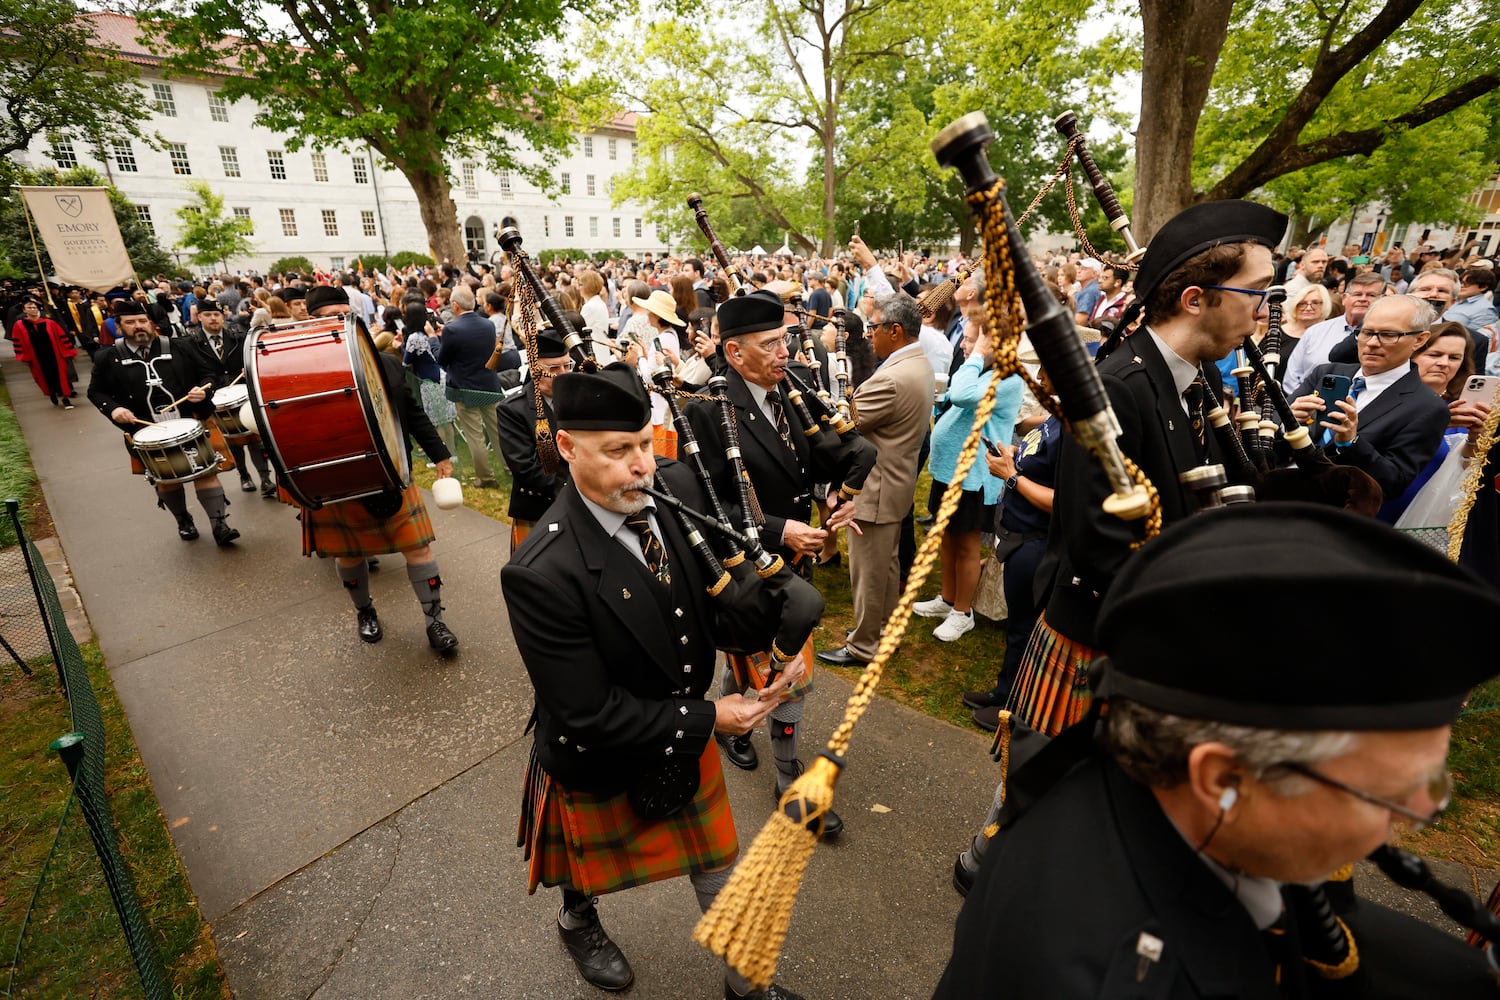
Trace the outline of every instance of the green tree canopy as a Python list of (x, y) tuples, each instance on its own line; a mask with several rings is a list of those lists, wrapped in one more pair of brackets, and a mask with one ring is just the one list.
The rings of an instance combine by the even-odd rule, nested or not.
[(141, 135), (139, 106), (143, 98), (134, 67), (117, 57), (117, 50), (96, 38), (89, 21), (71, 0), (6, 0), (0, 4), (0, 187), (15, 182), (12, 154), (27, 149), (40, 134), (76, 135), (94, 146), (107, 136)]
[[(183, 0), (165, 3), (142, 16), (146, 44), (164, 56), (168, 72), (222, 77), (229, 65), (238, 70), (224, 78), (223, 94), (230, 99), (249, 97), (261, 106), (259, 123), (292, 133), (291, 149), (303, 144), (369, 143), (412, 184), (434, 255), (457, 262), (465, 252), (447, 164), (462, 159), (486, 160), (494, 169), (513, 169), (550, 189), (547, 167), (570, 140), (570, 107), (564, 83), (572, 66), (554, 52), (567, 13), (582, 10), (589, 0), (531, 0), (527, 3), (453, 0), (376, 0), (357, 6), (330, 0)], [(527, 148), (540, 151), (547, 163), (538, 168), (520, 158)]]
[(179, 242), (192, 250), (190, 261), (202, 265), (220, 264), (227, 273), (229, 258), (247, 255), (253, 250), (253, 244), (249, 237), (254, 228), (250, 218), (226, 214), (223, 196), (214, 192), (206, 182), (190, 182), (188, 187), (194, 197), (191, 202), (175, 210), (179, 225)]

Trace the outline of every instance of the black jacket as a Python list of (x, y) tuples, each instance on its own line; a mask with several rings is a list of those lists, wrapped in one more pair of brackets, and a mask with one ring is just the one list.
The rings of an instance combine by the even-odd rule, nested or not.
[[(787, 520), (808, 521), (811, 515), (810, 449), (801, 419), (787, 397), (787, 382), (776, 386), (790, 429), (789, 436), (795, 451), (786, 448), (774, 426), (756, 404), (744, 379), (732, 369), (726, 369), (727, 395), (734, 405), (741, 454), (765, 520), (761, 537), (768, 550), (777, 549)], [(720, 403), (693, 400), (684, 411), (724, 508), (738, 510), (738, 489), (725, 448)], [(811, 383), (811, 372), (801, 365), (790, 365), (805, 382)]]
[[(535, 437), (536, 416), (532, 390), (532, 380), (528, 379), (519, 395), (497, 405), (497, 430), (501, 455), (510, 471), (513, 483), (507, 513), (510, 518), (536, 522), (551, 505), (567, 480), (567, 464), (560, 459), (558, 473), (550, 476), (543, 470), (537, 451)], [(547, 422), (555, 437), (556, 421), (549, 402), (544, 404)]]
[[(1442, 399), (1422, 382), (1413, 364), (1400, 380), (1386, 389), (1359, 413), (1356, 441), (1347, 448), (1325, 445), (1325, 454), (1337, 464), (1351, 465), (1369, 474), (1380, 486), (1387, 500), (1398, 498), (1436, 453), (1449, 422), (1449, 411)], [(1322, 377), (1328, 374), (1355, 376), (1361, 371), (1359, 365), (1323, 364), (1314, 368), (1290, 398), (1295, 399), (1315, 392)], [(1315, 420), (1312, 430), (1315, 442), (1320, 438), (1322, 429)]]
[[(646, 571), (644, 564), (604, 531), (570, 483), (500, 573), (512, 632), (535, 691), (535, 744), (539, 763), (563, 786), (607, 795), (623, 790), (631, 775), (671, 754), (700, 755), (713, 735), (716, 708), (704, 696), (715, 676), (714, 614), (703, 574), (674, 518), (659, 507), (657, 513), (672, 577), (670, 596)], [(686, 504), (702, 505), (702, 493), (687, 467), (662, 459), (657, 473)]]
[[(226, 325), (221, 334), (223, 345), (222, 357), (215, 353), (209, 338), (200, 326), (193, 327), (188, 336), (177, 341), (205, 378), (212, 378), (216, 388), (226, 386), (235, 380), (245, 368), (243, 352), (245, 336), (244, 332), (234, 332)], [(199, 385), (205, 379), (199, 378)]]
[[(1046, 604), (1047, 621), (1070, 639), (1092, 646), (1099, 600), (1132, 550), (1129, 545), (1141, 533), (1141, 525), (1125, 521), (1103, 511), (1102, 502), (1111, 492), (1100, 462), (1070, 437), (1065, 438), (1060, 457), (1053, 516), (1049, 533), (1048, 554), (1038, 572), (1042, 585), (1054, 583)], [(1119, 446), (1143, 471), (1159, 492), (1164, 527), (1189, 516), (1196, 508), (1192, 495), (1179, 484), (1178, 475), (1198, 465), (1193, 432), (1167, 364), (1145, 329), (1128, 338), (1099, 364), (1099, 372), (1122, 429)], [(1225, 460), (1210, 429), (1207, 436), (1209, 465)], [(1221, 384), (1214, 364), (1200, 366), (1206, 379), (1218, 393)]]
[[(162, 384), (153, 392), (149, 391), (146, 364), (136, 359), (135, 351), (123, 341), (102, 349), (93, 358), (94, 367), (88, 391), (90, 402), (107, 417), (115, 407), (124, 406), (142, 419), (155, 421), (156, 416), (151, 404), (161, 407), (185, 395), (196, 385), (202, 385), (209, 379), (201, 377), (196, 356), (181, 338), (159, 338), (149, 346), (148, 357)], [(210, 388), (205, 399), (198, 403), (184, 402), (177, 407), (182, 416), (207, 419), (214, 411)]]
[(444, 326), (436, 359), (439, 365), (447, 371), (449, 384), (454, 387), (500, 393), (503, 389), (498, 375), (484, 367), (494, 351), (496, 339), (495, 328), (489, 320), (470, 312), (456, 317)]
[(453, 457), (427, 416), (398, 359), (385, 352), (377, 352), (402, 428), (409, 454), (413, 440), (433, 462), (439, 462)]
[[(1301, 937), (1295, 918), (1284, 931), (1292, 960), (1282, 966), (1280, 988), (1271, 954), (1245, 908), (1205, 866), (1161, 810), (1149, 789), (1129, 779), (1115, 764), (1096, 756), (1079, 765), (991, 842), (976, 882), (957, 919), (952, 957), (933, 1000), (1003, 997), (1078, 1000), (1101, 998), (1239, 998), (1277, 1000), (1287, 997), (1495, 997), (1497, 988), (1481, 953), (1454, 937), (1368, 901), (1335, 902), (1361, 956), (1358, 969), (1347, 980), (1324, 981), (1297, 959)], [(1143, 962), (1137, 950), (1145, 933), (1161, 942), (1159, 960)]]

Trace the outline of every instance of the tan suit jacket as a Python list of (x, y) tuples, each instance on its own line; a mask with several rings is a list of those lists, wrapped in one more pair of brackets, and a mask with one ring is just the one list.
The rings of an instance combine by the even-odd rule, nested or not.
[(915, 348), (882, 364), (857, 390), (853, 400), (859, 432), (877, 447), (878, 458), (861, 494), (856, 499), (856, 520), (878, 523), (901, 522), (912, 505), (917, 481), (921, 443), (930, 426), (933, 402), (934, 372), (921, 350)]

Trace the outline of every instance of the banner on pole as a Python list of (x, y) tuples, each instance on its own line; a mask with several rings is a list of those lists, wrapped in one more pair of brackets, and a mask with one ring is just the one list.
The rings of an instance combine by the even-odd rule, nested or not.
[(134, 280), (134, 270), (121, 236), (108, 196), (108, 189), (103, 187), (20, 187), (26, 205), (51, 258), (53, 270), (60, 282), (103, 292)]

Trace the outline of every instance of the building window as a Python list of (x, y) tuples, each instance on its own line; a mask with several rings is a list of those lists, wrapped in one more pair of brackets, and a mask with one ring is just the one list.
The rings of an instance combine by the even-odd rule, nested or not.
[(566, 195), (571, 194), (571, 174), (567, 172), (560, 173), (560, 185), (562, 193)]
[(369, 181), (369, 176), (367, 163), (363, 156), (357, 156), (352, 159), (353, 175), (355, 183), (360, 184), (367, 184)]
[(361, 217), (362, 229), (364, 237), (376, 237), (378, 234), (376, 220), (376, 213), (372, 210), (361, 210)]
[(507, 199), (512, 198), (512, 188), (511, 173), (508, 169), (499, 170), (499, 182), (501, 197)]
[(149, 206), (141, 205), (136, 205), (135, 210), (138, 219), (154, 237), (156, 233)]
[(636, 142), (632, 140), (628, 143), (627, 150), (627, 159), (633, 159), (636, 151)]
[(209, 92), (208, 99), (212, 121), (227, 123), (229, 119), (228, 110), (228, 102), (220, 92)]
[(643, 235), (643, 226), (641, 217), (634, 219), (634, 232), (635, 238), (640, 239)]
[(596, 193), (596, 177), (592, 174), (588, 174), (586, 177), (586, 194), (593, 197)]
[(173, 92), (170, 84), (155, 81), (152, 85), (153, 99), (156, 111), (163, 116), (173, 117), (177, 114)]
[(113, 141), (112, 145), (116, 168), (123, 172), (138, 172), (137, 160), (134, 156), (132, 147), (128, 141)]
[(615, 216), (612, 220), (612, 237), (619, 238), (622, 233), (621, 218)]
[(544, 237), (550, 237), (550, 216), (544, 215), (543, 220)]
[(593, 136), (585, 136), (583, 139), (583, 156), (591, 158), (594, 156)]
[(282, 150), (268, 150), (267, 155), (272, 180), (287, 180), (287, 174), (284, 156)]
[(617, 153), (618, 141), (614, 138), (607, 139), (607, 153), (608, 159), (613, 160), (617, 159)]
[(225, 177), (236, 178), (241, 177), (241, 170), (236, 147), (230, 146), (220, 146), (219, 149)]
[(314, 182), (327, 183), (329, 179), (326, 156), (323, 152), (314, 152), (311, 154)]
[(71, 140), (68, 136), (55, 135), (50, 137), (50, 156), (59, 169), (65, 170), (74, 168), (78, 166), (78, 160)]
[(166, 143), (174, 173), (180, 175), (191, 175), (191, 169), (185, 144), (179, 143)]
[(574, 217), (570, 215), (564, 217), (564, 237), (569, 238), (574, 237)]
[(330, 263), (331, 269), (336, 271), (345, 269), (345, 258), (341, 256), (330, 257)]
[(280, 208), (279, 212), (283, 236), (290, 237), (297, 237), (298, 231), (294, 208)]
[(589, 217), (589, 237), (597, 237), (599, 234), (599, 221), (598, 217)]
[(251, 225), (247, 231), (252, 236), (254, 232), (253, 220), (251, 220), (251, 212), (249, 207), (233, 207), (233, 214), (236, 219), (243, 219), (251, 221)]
[(336, 211), (332, 209), (324, 209), (321, 213), (325, 236), (334, 237), (338, 236), (338, 231), (336, 215)]
[(465, 197), (473, 199), (478, 197), (477, 177), (475, 164), (471, 162), (466, 162), (461, 165), (462, 184)]

